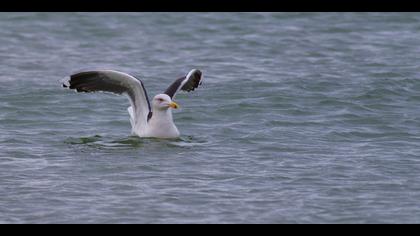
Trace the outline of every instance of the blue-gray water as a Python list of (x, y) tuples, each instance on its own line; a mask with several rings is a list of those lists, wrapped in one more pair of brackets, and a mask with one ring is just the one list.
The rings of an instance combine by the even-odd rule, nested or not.
[[(0, 13), (0, 223), (420, 223), (420, 13)], [(178, 140), (142, 139), (130, 136), (130, 125), (127, 110), (129, 103), (125, 97), (108, 94), (80, 94), (61, 88), (61, 82), (73, 72), (99, 68), (119, 70), (141, 77), (151, 96), (161, 92), (174, 80), (194, 68), (202, 69), (205, 79), (202, 87), (190, 94), (179, 93), (176, 100), (182, 107), (174, 112), (174, 119), (182, 135)]]

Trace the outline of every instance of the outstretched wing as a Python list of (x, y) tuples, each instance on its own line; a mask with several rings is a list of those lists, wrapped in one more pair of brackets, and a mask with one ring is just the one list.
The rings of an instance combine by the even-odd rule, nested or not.
[(95, 92), (100, 91), (109, 92), (117, 94), (124, 94), (128, 95), (133, 110), (132, 125), (133, 130), (143, 129), (146, 125), (148, 120), (151, 116), (152, 112), (146, 91), (142, 81), (128, 74), (116, 71), (108, 70), (100, 70), (96, 71), (87, 71), (71, 75), (70, 79), (67, 84), (63, 84), (63, 87), (76, 90), (78, 92)]
[(178, 91), (181, 90), (189, 92), (192, 91), (200, 85), (201, 85), (203, 78), (202, 72), (200, 70), (194, 69), (193, 68), (187, 75), (180, 78), (176, 80), (168, 87), (164, 93), (171, 97), (171, 99), (173, 99)]

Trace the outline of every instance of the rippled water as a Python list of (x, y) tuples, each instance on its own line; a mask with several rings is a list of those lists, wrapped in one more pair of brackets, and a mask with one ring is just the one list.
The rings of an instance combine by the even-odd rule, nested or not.
[[(0, 13), (0, 223), (420, 223), (420, 13)], [(142, 78), (151, 96), (161, 92), (175, 79), (196, 67), (204, 72), (205, 80), (201, 88), (190, 94), (179, 94), (176, 99), (182, 108), (174, 112), (174, 119), (183, 136), (174, 140), (144, 139), (130, 136), (130, 125), (126, 108), (130, 105), (125, 97), (108, 94), (78, 94), (61, 88), (61, 82), (70, 74), (77, 71), (97, 68), (120, 70)]]

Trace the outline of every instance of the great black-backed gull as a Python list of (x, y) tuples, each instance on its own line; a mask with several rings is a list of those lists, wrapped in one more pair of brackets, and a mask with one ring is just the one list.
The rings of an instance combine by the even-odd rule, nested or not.
[(171, 138), (179, 137), (180, 133), (175, 125), (173, 121), (172, 113), (170, 108), (176, 109), (180, 106), (173, 101), (177, 92), (181, 90), (189, 92), (201, 85), (203, 78), (202, 71), (193, 68), (187, 75), (175, 80), (166, 90), (164, 93), (156, 95), (150, 104), (146, 90), (142, 81), (131, 75), (122, 72), (111, 70), (99, 70), (82, 72), (71, 75), (67, 83), (63, 83), (63, 87), (76, 90), (78, 92), (95, 92), (99, 91), (110, 92), (117, 94), (124, 94), (128, 95), (131, 105), (128, 109), (133, 134), (142, 137)]

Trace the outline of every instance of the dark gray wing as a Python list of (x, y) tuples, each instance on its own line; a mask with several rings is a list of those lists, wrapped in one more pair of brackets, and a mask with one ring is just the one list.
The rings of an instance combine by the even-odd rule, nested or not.
[(200, 85), (201, 85), (203, 78), (202, 72), (200, 70), (194, 69), (193, 68), (187, 75), (180, 78), (176, 80), (168, 87), (164, 93), (171, 97), (171, 99), (173, 99), (178, 91), (181, 90), (189, 92), (192, 91)]
[(152, 113), (146, 90), (141, 80), (138, 79), (128, 74), (116, 71), (108, 70), (99, 70), (97, 71), (87, 71), (71, 75), (70, 79), (67, 84), (63, 84), (63, 87), (76, 90), (78, 92), (95, 92), (99, 91), (110, 92), (117, 94), (124, 94), (128, 95), (133, 111), (132, 118), (134, 122), (133, 127), (134, 129), (136, 125), (136, 129), (145, 127), (147, 123), (148, 118)]

